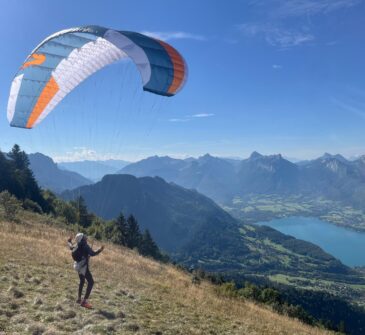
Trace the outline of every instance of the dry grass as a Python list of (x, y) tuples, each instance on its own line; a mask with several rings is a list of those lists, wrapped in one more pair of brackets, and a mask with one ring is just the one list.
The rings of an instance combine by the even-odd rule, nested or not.
[(78, 280), (77, 275), (72, 268), (72, 260), (65, 242), (69, 232), (34, 222), (34, 217), (16, 225), (0, 221), (0, 333), (11, 334), (174, 334), (289, 334), (331, 334), (328, 332), (307, 326), (295, 320), (274, 313), (253, 303), (222, 298), (217, 296), (212, 285), (204, 282), (198, 286), (192, 284), (189, 276), (173, 267), (144, 258), (129, 250), (108, 245), (102, 254), (92, 259), (92, 272), (96, 283), (90, 299), (94, 306), (94, 310), (85, 310), (75, 303)]

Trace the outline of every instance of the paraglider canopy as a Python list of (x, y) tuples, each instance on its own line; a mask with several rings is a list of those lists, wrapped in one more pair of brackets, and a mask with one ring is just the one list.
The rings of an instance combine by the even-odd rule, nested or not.
[(165, 96), (174, 96), (183, 86), (187, 76), (187, 66), (181, 55), (170, 45), (165, 42), (136, 32), (118, 31), (98, 26), (84, 26), (60, 31), (48, 37), (36, 47), (21, 66), (12, 83), (7, 112), (7, 116), (11, 126), (23, 128), (32, 128), (41, 122), (69, 92), (92, 74), (106, 66), (125, 57), (130, 57), (137, 67), (142, 77), (143, 90)]

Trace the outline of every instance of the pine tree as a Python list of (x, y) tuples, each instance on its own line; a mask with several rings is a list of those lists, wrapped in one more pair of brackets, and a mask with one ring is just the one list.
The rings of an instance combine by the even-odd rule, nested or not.
[(162, 259), (162, 256), (160, 251), (157, 245), (152, 238), (152, 237), (148, 229), (146, 229), (143, 234), (139, 248), (139, 252), (143, 255), (145, 256), (149, 256), (155, 259)]
[(135, 218), (132, 215), (128, 217), (127, 222), (127, 223), (126, 246), (132, 249), (137, 247), (138, 248), (141, 242), (142, 237), (138, 223)]
[(11, 191), (9, 189), (11, 178), (10, 162), (6, 159), (5, 155), (0, 151), (0, 177), (1, 175), (0, 182), (0, 192), (5, 191), (3, 190), (7, 190)]
[(121, 212), (115, 221), (114, 220), (114, 225), (113, 234), (111, 238), (112, 242), (120, 245), (124, 245), (125, 247), (127, 240), (127, 224), (124, 216)]
[(15, 144), (12, 149), (11, 152), (9, 152), (8, 156), (12, 159), (15, 165), (15, 168), (20, 170), (24, 170), (29, 167), (29, 160), (25, 152), (20, 149), (19, 145)]
[(87, 206), (83, 197), (81, 196), (79, 196), (76, 200), (75, 202), (76, 208), (78, 212), (78, 222), (81, 226), (85, 228), (90, 226), (92, 222), (91, 216), (88, 212)]

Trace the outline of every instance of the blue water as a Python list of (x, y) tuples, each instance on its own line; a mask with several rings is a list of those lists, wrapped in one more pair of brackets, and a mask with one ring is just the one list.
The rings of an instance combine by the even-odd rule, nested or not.
[(337, 226), (333, 224), (315, 218), (295, 217), (288, 217), (290, 218), (277, 219), (267, 222), (260, 222), (256, 224), (269, 226), (278, 230), (283, 233), (296, 237), (296, 238), (311, 242), (319, 246), (324, 250), (338, 259), (348, 266), (365, 266), (365, 234)]

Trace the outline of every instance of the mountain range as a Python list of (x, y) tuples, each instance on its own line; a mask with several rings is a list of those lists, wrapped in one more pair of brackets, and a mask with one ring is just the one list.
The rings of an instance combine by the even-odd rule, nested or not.
[(154, 156), (126, 166), (118, 173), (125, 173), (134, 175), (138, 177), (147, 176), (158, 176), (166, 180), (191, 189), (195, 189), (220, 203), (230, 202), (234, 196), (244, 196), (250, 194), (277, 194), (281, 195), (298, 194), (313, 196), (321, 196), (334, 200), (341, 201), (359, 208), (365, 208), (365, 155), (353, 161), (347, 160), (342, 155), (331, 155), (327, 153), (317, 159), (295, 163), (291, 162), (280, 155), (262, 155), (254, 151), (250, 157), (241, 161), (214, 157), (208, 154), (199, 158), (181, 159)]
[(162, 157), (154, 156), (129, 164), (118, 170), (118, 167), (122, 166), (128, 162), (118, 160), (73, 162), (56, 164), (50, 158), (39, 153), (29, 155), (31, 166), (36, 178), (42, 187), (48, 188), (57, 193), (92, 183), (99, 180), (105, 174), (130, 174), (137, 177), (152, 176), (159, 176), (165, 180), (190, 189), (194, 189), (222, 205), (230, 205), (235, 197), (244, 197), (250, 195), (277, 195), (281, 196), (302, 195), (312, 199), (320, 197), (341, 202), (359, 209), (365, 210), (365, 156), (361, 156), (354, 160), (348, 160), (340, 155), (331, 155), (327, 153), (317, 159), (293, 163), (279, 155), (262, 155), (254, 151), (249, 158), (240, 160), (236, 159), (214, 157), (208, 154), (197, 158), (177, 159), (166, 156)]

